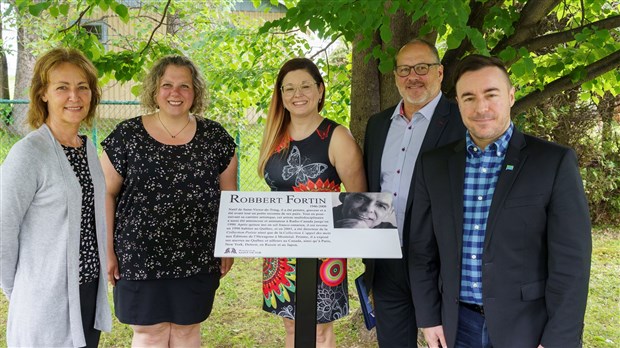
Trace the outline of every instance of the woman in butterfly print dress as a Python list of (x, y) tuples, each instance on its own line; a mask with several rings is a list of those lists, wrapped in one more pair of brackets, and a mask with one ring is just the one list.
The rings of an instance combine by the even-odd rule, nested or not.
[[(304, 58), (296, 58), (286, 62), (280, 70), (275, 84), (260, 151), (258, 170), (272, 190), (291, 191), (340, 191), (341, 182), (350, 193), (367, 191), (361, 151), (348, 129), (319, 115), (325, 100), (325, 86), (319, 70), (313, 62)], [(329, 258), (319, 260), (319, 274), (317, 294), (317, 347), (335, 347), (335, 336), (333, 330), (333, 321), (348, 314), (346, 259)], [(283, 317), (286, 334), (286, 347), (294, 346), (294, 331), (296, 280), (296, 259), (266, 258), (263, 264), (263, 310)]]

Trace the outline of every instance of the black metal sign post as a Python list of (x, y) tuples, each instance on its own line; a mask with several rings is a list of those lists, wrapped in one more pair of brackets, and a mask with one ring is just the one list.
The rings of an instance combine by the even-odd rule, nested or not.
[(315, 258), (297, 258), (296, 263), (296, 303), (295, 326), (295, 339), (294, 343), (296, 348), (314, 348), (316, 345), (316, 329), (317, 307), (317, 290), (318, 260)]

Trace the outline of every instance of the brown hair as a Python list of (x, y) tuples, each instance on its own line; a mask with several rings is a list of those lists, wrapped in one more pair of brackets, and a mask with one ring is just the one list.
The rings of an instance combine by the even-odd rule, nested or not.
[(49, 84), (49, 73), (63, 63), (69, 63), (81, 69), (84, 73), (91, 91), (91, 98), (89, 111), (84, 121), (89, 126), (91, 125), (96, 113), (96, 108), (101, 99), (101, 90), (98, 84), (98, 73), (92, 62), (85, 57), (80, 51), (72, 48), (56, 48), (49, 51), (43, 55), (36, 61), (35, 65), (29, 93), (30, 100), (29, 107), (27, 114), (27, 122), (33, 128), (39, 128), (47, 119), (49, 115), (47, 102), (44, 102), (42, 98)]
[(460, 60), (456, 67), (453, 78), (453, 84), (455, 87), (457, 83), (461, 76), (467, 72), (476, 71), (482, 69), (486, 67), (495, 67), (500, 69), (504, 74), (510, 86), (512, 86), (509, 75), (505, 66), (503, 62), (499, 58), (493, 57), (489, 57), (478, 54), (472, 54), (467, 56)]
[(206, 105), (207, 90), (205, 82), (195, 64), (189, 58), (179, 55), (171, 55), (160, 58), (153, 66), (143, 81), (140, 97), (141, 104), (147, 111), (152, 112), (159, 108), (156, 101), (156, 96), (159, 90), (159, 85), (161, 78), (164, 74), (168, 66), (172, 65), (180, 67), (185, 67), (189, 69), (192, 77), (194, 96), (190, 112), (194, 114), (202, 114)]
[[(290, 122), (290, 112), (284, 108), (281, 92), (282, 82), (284, 78), (289, 72), (297, 70), (304, 70), (310, 74), (314, 80), (319, 86), (324, 85), (324, 81), (318, 68), (312, 61), (306, 58), (295, 58), (288, 61), (281, 67), (275, 83), (270, 105), (265, 125), (260, 151), (258, 163), (258, 175), (263, 178), (266, 163), (269, 158), (275, 151), (278, 146), (282, 144), (287, 148), (289, 139), (287, 129)], [(325, 100), (325, 87), (318, 103), (318, 112), (322, 110)]]

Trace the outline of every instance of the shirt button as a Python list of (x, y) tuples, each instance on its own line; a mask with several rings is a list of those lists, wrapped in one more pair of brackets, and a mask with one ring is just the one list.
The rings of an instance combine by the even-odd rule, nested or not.
[(477, 200), (478, 199), (480, 201), (484, 198), (482, 196), (478, 196)]
[(471, 256), (472, 259), (476, 259), (477, 258), (475, 254)]
[(481, 170), (484, 174), (485, 172), (486, 174), (487, 170), (486, 168), (482, 168)]
[(395, 196), (397, 196), (397, 193), (395, 192), (392, 194)]
[(408, 129), (411, 130), (412, 128), (412, 126), (409, 126)]
[(398, 174), (400, 174), (400, 169), (399, 169), (395, 172)]
[(405, 151), (405, 150), (404, 146), (401, 150), (404, 151)]
[(478, 283), (473, 283), (472, 286), (474, 288), (478, 288)]
[(473, 150), (474, 152), (478, 152), (478, 148), (476, 147), (474, 147)]
[(474, 229), (477, 230), (479, 230), (480, 226), (478, 225), (474, 225)]

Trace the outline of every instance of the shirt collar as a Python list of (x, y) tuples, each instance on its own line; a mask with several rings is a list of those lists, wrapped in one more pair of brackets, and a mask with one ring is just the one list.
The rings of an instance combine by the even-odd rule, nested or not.
[(514, 125), (511, 121), (508, 129), (494, 142), (488, 145), (486, 149), (481, 149), (475, 144), (471, 138), (469, 131), (466, 132), (466, 149), (470, 156), (481, 155), (485, 151), (492, 150), (496, 151), (496, 155), (499, 157), (505, 156), (505, 153), (508, 147), (514, 129)]
[[(435, 98), (434, 98), (422, 108), (416, 112), (421, 114), (422, 116), (430, 121), (441, 98), (442, 94), (441, 90)], [(396, 107), (393, 114), (392, 113), (391, 119), (393, 119), (397, 116), (405, 117), (404, 106), (404, 100), (402, 99)]]

